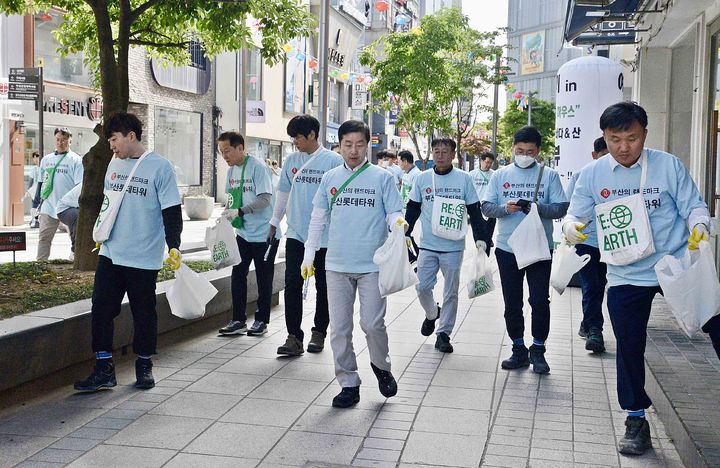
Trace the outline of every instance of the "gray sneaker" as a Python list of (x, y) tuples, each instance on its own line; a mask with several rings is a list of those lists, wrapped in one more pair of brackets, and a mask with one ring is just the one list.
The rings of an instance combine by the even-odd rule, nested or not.
[(267, 333), (267, 327), (266, 323), (258, 320), (255, 320), (252, 326), (246, 331), (249, 336), (259, 336), (263, 335)]
[(219, 330), (219, 334), (224, 335), (229, 335), (246, 334), (247, 330), (246, 322), (235, 321), (231, 320), (227, 325)]
[(311, 339), (308, 345), (307, 351), (313, 353), (317, 353), (321, 352), (324, 348), (324, 343), (326, 335), (319, 331), (313, 329)]
[(298, 356), (304, 353), (303, 343), (297, 338), (293, 335), (288, 335), (285, 344), (281, 346), (277, 349), (277, 354), (283, 355), (294, 356)]

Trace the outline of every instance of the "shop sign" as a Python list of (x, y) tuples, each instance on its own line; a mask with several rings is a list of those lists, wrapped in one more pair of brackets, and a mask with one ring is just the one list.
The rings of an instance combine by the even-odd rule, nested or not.
[(246, 123), (266, 123), (265, 112), (265, 101), (246, 101)]
[(0, 233), (0, 251), (22, 251), (26, 250), (26, 232), (6, 232), (4, 233)]
[(71, 115), (81, 117), (87, 116), (86, 104), (81, 101), (70, 99), (54, 97), (49, 97), (44, 103), (43, 108), (45, 112), (54, 113), (65, 115)]
[(88, 98), (87, 111), (88, 109), (88, 117), (93, 121), (100, 121), (102, 117), (103, 109), (103, 98), (98, 96), (93, 96)]
[(352, 84), (352, 103), (351, 108), (354, 110), (366, 110), (368, 102), (367, 89), (366, 85), (363, 83), (358, 83), (356, 82)]

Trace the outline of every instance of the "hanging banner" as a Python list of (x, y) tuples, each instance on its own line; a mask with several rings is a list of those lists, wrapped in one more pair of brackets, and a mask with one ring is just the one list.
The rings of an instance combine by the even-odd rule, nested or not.
[(521, 54), (520, 75), (539, 73), (543, 73), (544, 69), (545, 37), (545, 31), (543, 30), (521, 35)]
[(352, 84), (352, 103), (351, 108), (354, 110), (366, 110), (368, 101), (367, 96), (367, 86), (363, 83), (358, 83), (356, 82)]

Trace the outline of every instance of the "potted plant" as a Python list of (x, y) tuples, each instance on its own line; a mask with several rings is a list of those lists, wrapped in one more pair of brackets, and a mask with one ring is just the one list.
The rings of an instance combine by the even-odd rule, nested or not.
[(184, 204), (185, 212), (191, 220), (206, 220), (210, 218), (212, 214), (215, 202), (214, 198), (209, 196), (205, 193), (194, 195), (186, 195), (184, 198)]

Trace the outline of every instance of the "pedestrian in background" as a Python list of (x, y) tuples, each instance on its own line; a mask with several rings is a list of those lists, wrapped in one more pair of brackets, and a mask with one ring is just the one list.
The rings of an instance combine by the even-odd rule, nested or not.
[[(479, 200), (482, 200), (492, 175), (495, 171), (491, 168), (496, 158), (492, 152), (486, 151), (480, 155), (479, 167), (470, 171), (470, 175), (473, 181)], [(487, 218), (488, 224), (488, 228), (491, 238), (494, 233), (496, 218)]]
[(393, 176), (397, 189), (400, 190), (402, 179), (404, 173), (397, 164), (397, 154), (390, 150), (382, 150), (377, 154), (378, 164), (379, 165), (389, 171)]

